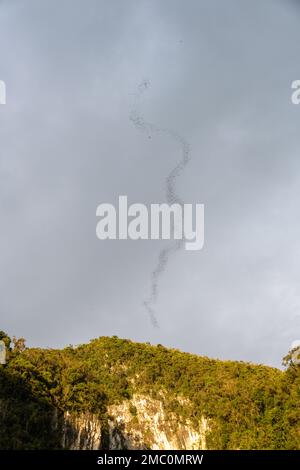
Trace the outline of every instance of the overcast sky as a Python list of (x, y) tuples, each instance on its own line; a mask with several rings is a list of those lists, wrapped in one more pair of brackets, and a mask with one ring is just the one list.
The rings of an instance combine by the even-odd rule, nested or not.
[[(170, 346), (212, 357), (252, 361), (279, 366), (292, 341), (300, 338), (300, 107), (291, 103), (291, 82), (299, 78), (300, 8), (296, 1), (187, 0), (0, 0), (0, 77), (7, 85), (7, 104), (0, 107), (0, 327), (10, 334), (27, 338), (28, 345), (54, 347), (81, 343), (102, 335), (113, 335)], [(130, 203), (166, 202), (165, 178), (180, 159), (180, 146), (165, 133), (147, 135), (138, 130), (129, 119), (138, 85), (146, 79), (151, 85), (140, 101), (140, 111), (145, 119), (156, 126), (176, 131), (186, 139), (191, 149), (191, 161), (177, 183), (178, 194), (186, 203), (205, 203), (205, 246), (200, 252), (182, 250), (173, 255), (160, 281), (156, 312), (159, 328), (153, 327), (143, 307), (143, 300), (149, 296), (151, 272), (155, 267), (160, 249), (169, 243), (160, 241), (101, 241), (96, 238), (96, 207), (102, 202), (117, 203), (118, 195), (127, 195)]]

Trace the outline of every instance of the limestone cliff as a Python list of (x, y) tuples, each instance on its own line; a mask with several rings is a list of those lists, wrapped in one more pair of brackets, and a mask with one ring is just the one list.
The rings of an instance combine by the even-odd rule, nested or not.
[(7, 363), (0, 368), (0, 449), (126, 449), (229, 449), (299, 449), (300, 404), (299, 400), (300, 366), (290, 354), (283, 359), (287, 369), (283, 371), (265, 366), (233, 361), (223, 361), (201, 357), (158, 345), (136, 343), (127, 339), (100, 337), (87, 344), (67, 347), (61, 350), (33, 348), (11, 351)]
[(62, 447), (66, 449), (89, 449), (93, 450), (102, 448), (117, 449), (159, 449), (163, 450), (182, 449), (206, 449), (206, 435), (209, 430), (208, 421), (203, 417), (196, 427), (189, 419), (184, 420), (175, 413), (166, 410), (162, 400), (154, 399), (141, 395), (135, 394), (131, 400), (124, 400), (121, 404), (109, 406), (106, 417), (98, 417), (90, 413), (76, 415), (69, 412), (64, 413), (62, 429)]

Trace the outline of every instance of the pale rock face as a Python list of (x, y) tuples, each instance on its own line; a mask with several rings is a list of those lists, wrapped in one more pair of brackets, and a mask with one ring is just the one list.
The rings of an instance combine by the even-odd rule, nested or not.
[(104, 447), (111, 449), (134, 449), (181, 450), (206, 449), (206, 435), (209, 431), (208, 421), (203, 417), (196, 427), (189, 419), (181, 420), (177, 414), (168, 411), (164, 408), (163, 401), (135, 394), (131, 400), (126, 400), (120, 404), (111, 406), (107, 410), (106, 424), (93, 414), (82, 414), (78, 416), (66, 412), (63, 419), (62, 440), (62, 447), (69, 449), (100, 449)]
[(64, 415), (62, 431), (62, 447), (71, 450), (97, 450), (101, 448), (101, 430), (102, 426), (100, 421), (95, 415), (88, 413), (86, 414), (76, 415), (66, 412)]

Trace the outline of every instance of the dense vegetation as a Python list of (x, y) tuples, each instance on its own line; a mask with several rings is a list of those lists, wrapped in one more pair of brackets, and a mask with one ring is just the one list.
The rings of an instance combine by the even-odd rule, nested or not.
[(214, 360), (166, 348), (160, 345), (141, 344), (117, 338), (100, 337), (87, 344), (76, 347), (70, 346), (62, 350), (25, 348), (16, 341), (14, 349), (10, 352), (8, 364), (0, 367), (0, 448), (59, 448), (60, 440), (54, 417), (67, 410), (76, 413), (89, 411), (103, 417), (109, 405), (129, 399), (136, 391), (164, 401), (164, 405), (170, 412), (176, 412), (182, 420), (189, 418), (196, 427), (202, 416), (210, 419), (211, 427), (207, 442), (210, 449), (300, 449), (300, 366), (293, 363), (286, 357), (287, 370), (284, 372), (274, 368), (240, 362)]

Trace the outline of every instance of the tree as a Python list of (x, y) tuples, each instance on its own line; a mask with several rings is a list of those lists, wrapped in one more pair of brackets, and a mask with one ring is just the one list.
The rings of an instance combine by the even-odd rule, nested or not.
[(1, 339), (4, 343), (7, 349), (7, 350), (11, 350), (11, 346), (10, 348), (11, 343), (11, 339), (4, 331), (0, 330), (0, 341)]
[(13, 351), (15, 352), (19, 352), (19, 353), (23, 352), (26, 348), (25, 342), (26, 342), (25, 338), (22, 337), (17, 339), (14, 335), (12, 340), (13, 344)]
[(289, 351), (289, 353), (283, 358), (282, 363), (282, 365), (288, 368), (293, 365), (300, 365), (300, 346), (298, 346)]

